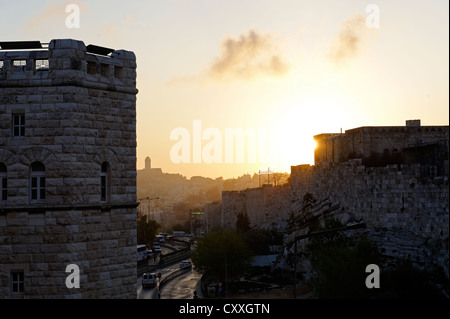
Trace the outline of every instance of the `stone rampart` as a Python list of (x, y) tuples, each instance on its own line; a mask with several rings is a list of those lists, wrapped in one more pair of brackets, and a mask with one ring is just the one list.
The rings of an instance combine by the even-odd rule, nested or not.
[(291, 189), (289, 184), (281, 186), (265, 186), (258, 188), (249, 189), (241, 191), (222, 191), (222, 209), (223, 227), (227, 229), (232, 229), (236, 228), (237, 215), (247, 213), (250, 221), (250, 226), (254, 227), (270, 229), (284, 229), (291, 210), (290, 205)]
[(448, 177), (444, 176), (431, 178), (422, 176), (420, 164), (390, 165), (386, 167), (368, 168), (362, 166), (360, 160), (353, 160), (343, 163), (332, 163), (313, 166), (305, 165), (291, 167), (291, 182), (293, 199), (300, 200), (308, 193), (318, 201), (326, 200), (331, 203), (340, 205), (341, 209), (335, 216), (346, 224), (349, 220), (365, 222), (369, 236), (376, 240), (388, 256), (409, 258), (421, 265), (429, 264), (441, 265), (448, 275), (449, 257), (449, 198)]

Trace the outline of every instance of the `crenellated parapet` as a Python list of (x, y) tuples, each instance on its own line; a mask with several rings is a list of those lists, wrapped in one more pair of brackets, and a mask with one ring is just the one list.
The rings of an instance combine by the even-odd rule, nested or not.
[(106, 55), (91, 53), (101, 51), (93, 49), (89, 50), (90, 46), (85, 46), (84, 42), (71, 39), (51, 40), (46, 49), (26, 50), (0, 51), (0, 87), (48, 86), (63, 85), (70, 85), (95, 88), (128, 93), (137, 93), (136, 84), (136, 58), (134, 52), (123, 50), (112, 50)]

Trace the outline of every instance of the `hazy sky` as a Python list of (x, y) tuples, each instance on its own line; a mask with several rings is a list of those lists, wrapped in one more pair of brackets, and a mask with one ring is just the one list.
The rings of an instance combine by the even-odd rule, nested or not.
[[(29, 1), (1, 1), (0, 41), (39, 40), (44, 43), (57, 38), (71, 38), (106, 47), (135, 51), (138, 63), (137, 142), (137, 168), (143, 168), (145, 156), (151, 156), (153, 167), (161, 167), (164, 172), (179, 173), (186, 176), (234, 177), (263, 170), (290, 171), (290, 166), (313, 162), (313, 135), (338, 131), (363, 126), (404, 125), (407, 119), (421, 119), (422, 125), (449, 125), (449, 1), (380, 1), (342, 0), (338, 1), (264, 0), (161, 0)], [(227, 145), (227, 131), (248, 132), (256, 144), (246, 142), (243, 163), (239, 163), (239, 147)], [(80, 28), (67, 28), (66, 6), (75, 3), (80, 9)], [(184, 156), (190, 163), (177, 163)]]

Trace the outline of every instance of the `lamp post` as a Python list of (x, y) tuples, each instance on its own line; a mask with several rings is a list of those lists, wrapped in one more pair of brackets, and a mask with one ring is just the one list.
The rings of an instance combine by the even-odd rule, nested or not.
[[(159, 199), (159, 196), (154, 198), (147, 197), (138, 199), (139, 202), (144, 201), (149, 201)], [(147, 210), (147, 222), (149, 221), (149, 217), (150, 203), (149, 206)]]

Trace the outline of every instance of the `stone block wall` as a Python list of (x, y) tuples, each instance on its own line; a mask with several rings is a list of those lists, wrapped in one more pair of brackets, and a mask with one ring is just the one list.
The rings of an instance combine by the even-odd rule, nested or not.
[(420, 120), (417, 125), (398, 126), (386, 127), (362, 127), (348, 130), (343, 134), (319, 134), (314, 137), (317, 144), (315, 151), (315, 164), (326, 163), (326, 162), (333, 163), (344, 162), (349, 159), (369, 157), (375, 154), (382, 155), (386, 153), (390, 155), (400, 154), (406, 148), (416, 145), (423, 145), (433, 142), (446, 141), (448, 154), (449, 126), (420, 126)]
[(339, 218), (349, 214), (354, 221), (362, 221), (366, 224), (369, 235), (378, 242), (388, 255), (395, 257), (403, 256), (411, 258), (419, 264), (426, 265), (436, 264), (442, 267), (448, 274), (449, 264), (449, 194), (448, 181), (447, 177), (425, 178), (421, 175), (420, 164), (396, 165), (377, 168), (367, 168), (361, 165), (361, 160), (354, 160), (343, 163), (331, 163), (312, 166), (304, 165), (291, 167), (291, 177), (292, 195), (294, 199), (301, 199), (306, 193), (310, 193), (318, 201), (327, 200), (331, 203), (340, 205), (344, 213)]
[[(1, 298), (41, 298), (45, 299), (54, 298), (136, 298), (136, 257), (135, 230), (131, 231), (135, 224), (135, 215), (132, 209), (125, 210), (121, 209), (101, 210), (93, 209), (91, 210), (54, 211), (47, 211), (39, 213), (17, 212), (10, 212), (0, 215), (0, 236), (1, 240), (0, 249), (0, 294)], [(11, 294), (9, 273), (15, 270), (24, 270), (24, 294)], [(80, 288), (67, 289), (65, 282), (68, 275), (65, 271), (68, 264), (76, 264), (80, 270)]]
[(239, 191), (222, 191), (222, 216), (223, 220), (222, 224), (225, 229), (236, 229), (237, 215), (241, 213), (247, 213), (249, 218), (251, 227), (271, 229), (284, 229), (287, 220), (291, 211), (291, 188), (289, 184), (281, 186), (267, 186)]
[[(106, 56), (89, 53), (83, 42), (69, 39), (51, 41), (47, 50), (14, 51), (0, 52), (0, 162), (7, 168), (7, 199), (0, 202), (0, 298), (136, 298), (136, 290), (136, 57), (131, 51), (117, 50)], [(41, 162), (45, 168), (45, 199), (37, 201), (31, 199), (31, 164)], [(77, 263), (81, 273), (81, 288), (69, 290), (64, 283), (66, 264)], [(22, 269), (24, 273), (24, 293), (11, 295), (10, 270)], [(14, 117), (22, 113), (24, 120), (24, 135), (18, 137), (14, 131)], [(106, 163), (106, 198), (101, 197), (102, 163)]]
[(222, 229), (223, 220), (222, 215), (222, 202), (213, 202), (215, 203), (210, 203), (206, 205), (205, 205), (204, 209), (206, 222), (206, 232), (208, 232), (215, 229)]

